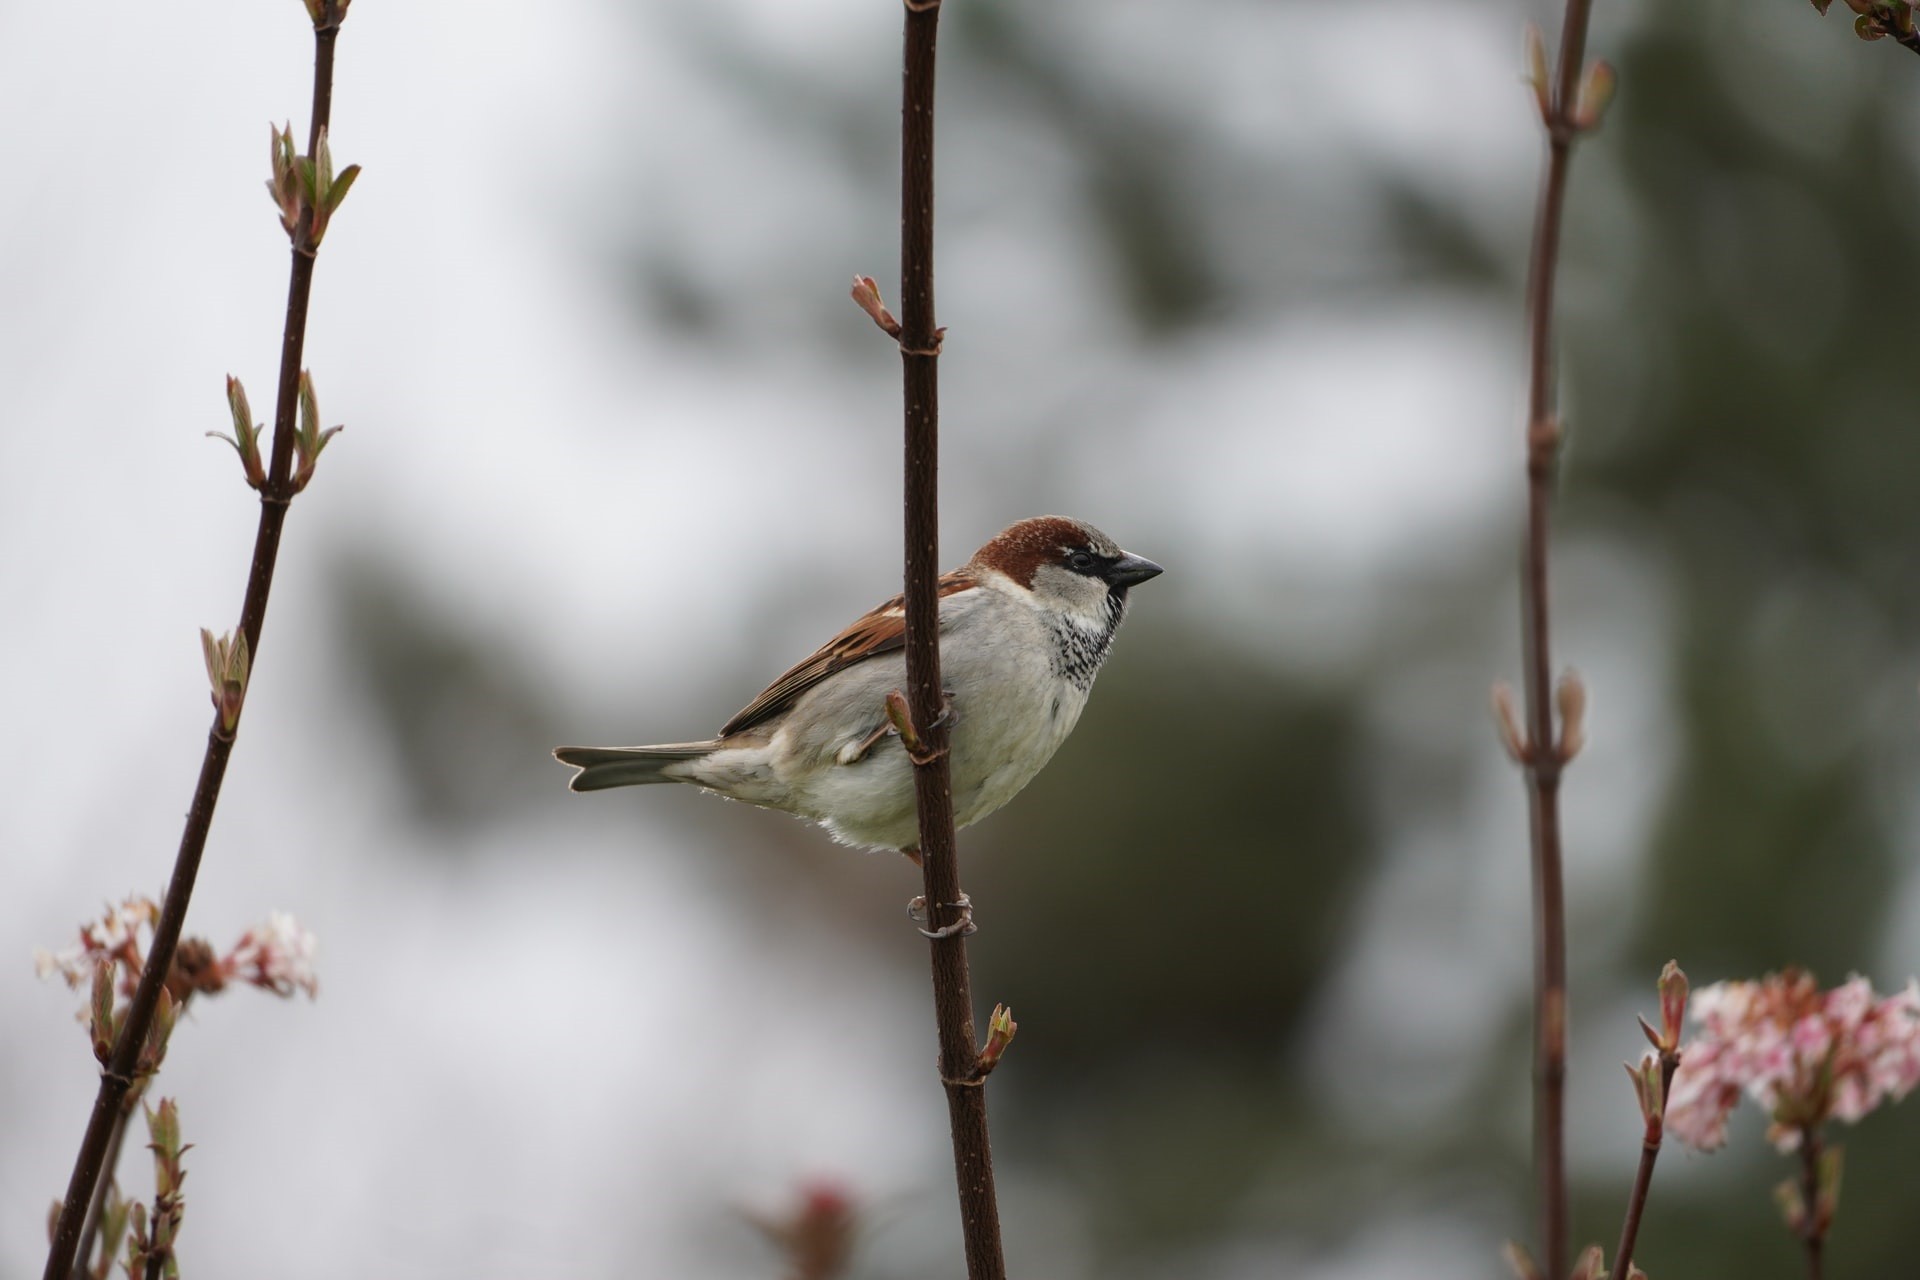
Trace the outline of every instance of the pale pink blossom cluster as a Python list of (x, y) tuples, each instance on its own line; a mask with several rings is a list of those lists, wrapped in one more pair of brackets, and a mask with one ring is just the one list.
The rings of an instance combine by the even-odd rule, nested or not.
[[(179, 1001), (196, 992), (217, 993), (229, 982), (244, 982), (286, 997), (303, 990), (311, 997), (318, 995), (314, 961), (317, 945), (316, 937), (286, 912), (272, 912), (266, 923), (249, 929), (226, 955), (218, 957), (206, 943), (189, 938), (179, 944), (167, 985)], [(40, 947), (35, 953), (35, 970), (43, 980), (58, 974), (72, 989), (89, 986), (99, 965), (118, 961), (118, 994), (130, 998), (143, 967), (146, 942), (159, 919), (160, 907), (150, 898), (133, 895), (117, 906), (109, 905), (101, 918), (80, 925), (78, 944), (55, 952)]]
[(116, 906), (109, 904), (100, 918), (79, 926), (79, 944), (56, 951), (36, 947), (34, 955), (36, 973), (43, 980), (58, 973), (71, 989), (91, 985), (96, 966), (110, 959), (124, 961), (123, 980), (128, 995), (141, 963), (140, 930), (153, 928), (159, 917), (159, 907), (153, 900), (135, 894)]
[(265, 925), (250, 929), (221, 962), (221, 968), (229, 979), (247, 982), (285, 997), (303, 989), (311, 999), (317, 995), (317, 978), (313, 963), (317, 947), (316, 936), (304, 928), (287, 912), (273, 912)]
[(1692, 1011), (1700, 1033), (1683, 1048), (1669, 1094), (1665, 1125), (1685, 1142), (1703, 1151), (1724, 1145), (1728, 1117), (1744, 1092), (1771, 1116), (1768, 1139), (1783, 1153), (1797, 1149), (1804, 1135), (1832, 1118), (1853, 1124), (1886, 1100), (1898, 1101), (1920, 1084), (1920, 981), (1886, 998), (1876, 997), (1868, 980), (1856, 975), (1835, 989), (1822, 991), (1812, 975), (1792, 968), (1754, 982), (1721, 982), (1693, 994)]

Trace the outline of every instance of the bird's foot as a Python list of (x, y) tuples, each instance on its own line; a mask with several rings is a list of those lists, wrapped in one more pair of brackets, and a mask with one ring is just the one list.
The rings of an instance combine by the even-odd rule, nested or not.
[(908, 903), (908, 914), (918, 927), (918, 931), (927, 938), (936, 940), (952, 937), (967, 937), (977, 932), (977, 926), (973, 918), (972, 904), (968, 895), (961, 893), (955, 903), (945, 904), (959, 912), (953, 923), (937, 929), (930, 929), (925, 927), (932, 922), (926, 899), (923, 895), (917, 895)]
[[(897, 733), (911, 762), (917, 765), (926, 765), (946, 754), (948, 747), (932, 748), (925, 741), (913, 723), (906, 697), (898, 689), (888, 692), (885, 701), (886, 715), (891, 730)], [(943, 690), (941, 711), (928, 729), (936, 728), (950, 722), (953, 718), (954, 698), (951, 690)]]

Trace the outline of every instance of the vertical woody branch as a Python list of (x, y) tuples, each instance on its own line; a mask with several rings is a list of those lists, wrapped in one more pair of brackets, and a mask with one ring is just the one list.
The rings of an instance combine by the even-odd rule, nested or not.
[[(260, 480), (260, 515), (241, 612), (244, 650), (228, 706), (216, 710), (159, 920), (121, 1033), (102, 1071), (97, 1095), (54, 1230), (43, 1280), (67, 1280), (74, 1269), (85, 1217), (98, 1185), (108, 1174), (107, 1157), (153, 1023), (162, 988), (174, 958), (237, 731), (248, 655), (257, 655), (283, 527), (292, 496), (304, 485), (317, 444), (303, 448), (301, 476), (294, 472), (304, 338), (316, 251), (333, 203), (322, 189), (318, 208), (303, 204), (297, 221), (289, 226), (291, 262), (270, 466)], [(350, 0), (306, 0), (315, 35), (315, 62), (308, 160), (320, 164), (331, 104), (334, 46)], [(337, 194), (343, 197), (352, 175), (343, 173)]]
[[(1535, 921), (1535, 1166), (1545, 1274), (1566, 1275), (1568, 1266), (1568, 1221), (1565, 1143), (1565, 1083), (1567, 1048), (1566, 937), (1559, 793), (1562, 769), (1578, 746), (1577, 716), (1564, 714), (1566, 734), (1557, 741), (1554, 726), (1549, 596), (1550, 517), (1561, 432), (1554, 377), (1554, 298), (1569, 163), (1575, 138), (1596, 123), (1611, 72), (1590, 77), (1578, 95), (1593, 102), (1576, 101), (1576, 85), (1580, 85), (1591, 0), (1567, 0), (1555, 73), (1548, 85), (1544, 47), (1533, 37), (1533, 77), (1546, 135), (1547, 154), (1534, 227), (1527, 294), (1529, 337), (1526, 527), (1523, 556), (1523, 634), (1527, 731), (1520, 752), (1529, 794)], [(1563, 685), (1563, 701), (1574, 701)]]
[[(961, 894), (956, 853), (937, 622), (938, 528), (937, 485), (938, 433), (937, 369), (941, 334), (935, 323), (933, 260), (935, 58), (939, 0), (906, 0), (903, 105), (901, 281), (902, 303), (898, 336), (903, 361), (905, 453), (905, 581), (907, 690), (910, 715), (925, 745), (924, 761), (914, 767), (924, 884), (930, 927), (936, 932), (958, 925)], [(930, 942), (940, 1073), (947, 1097), (969, 1280), (1005, 1280), (990, 1148), (982, 1066), (976, 1042), (966, 944), (958, 930)]]

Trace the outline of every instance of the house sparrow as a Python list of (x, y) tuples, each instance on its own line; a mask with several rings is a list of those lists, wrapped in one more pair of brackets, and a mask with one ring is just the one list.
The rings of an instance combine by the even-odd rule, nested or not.
[[(1074, 727), (1126, 611), (1129, 589), (1163, 572), (1159, 565), (1124, 551), (1103, 533), (1075, 519), (1040, 516), (1011, 525), (938, 583), (942, 677), (949, 698), (951, 783), (956, 826), (965, 827), (1006, 804), (1038, 773)], [(569, 782), (574, 792), (665, 782), (690, 783), (718, 794), (818, 822), (843, 843), (904, 852), (917, 862), (918, 824), (911, 760), (887, 716), (886, 697), (905, 686), (904, 598), (897, 596), (859, 619), (779, 678), (706, 741), (628, 748), (561, 747), (553, 755), (580, 771)]]

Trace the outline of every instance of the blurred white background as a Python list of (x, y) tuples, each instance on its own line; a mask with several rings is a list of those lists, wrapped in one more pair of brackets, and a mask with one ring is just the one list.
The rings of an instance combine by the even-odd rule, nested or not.
[[(307, 349), (325, 419), (347, 425), (291, 514), (257, 674), (188, 927), (222, 945), (278, 907), (320, 935), (321, 998), (282, 1004), (246, 991), (201, 1006), (176, 1037), (159, 1091), (179, 1098), (191, 1153), (184, 1269), (193, 1276), (773, 1276), (776, 1264), (735, 1210), (777, 1204), (811, 1172), (844, 1177), (873, 1208), (859, 1275), (960, 1275), (922, 946), (898, 913), (914, 878), (777, 818), (661, 791), (574, 798), (543, 751), (557, 741), (654, 741), (706, 734), (782, 666), (898, 586), (897, 360), (844, 295), (856, 271), (894, 288), (898, 7), (873, 0), (558, 0), (537, 6), (358, 0), (340, 41), (333, 151), (366, 169), (321, 251)], [(1521, 796), (1483, 721), (1486, 681), (1515, 672), (1511, 553), (1518, 483), (1519, 273), (1537, 154), (1517, 65), (1522, 5), (1442, 0), (1380, 11), (1234, 0), (954, 4), (942, 81), (939, 262), (946, 560), (1021, 515), (1084, 516), (1170, 571), (1140, 596), (1107, 680), (1145, 679), (1148, 636), (1204, 632), (1213, 648), (1355, 700), (1362, 757), (1463, 761), (1444, 795), (1356, 772), (1374, 869), (1275, 1069), (1307, 1081), (1299, 1104), (1367, 1150), (1485, 1099), (1489, 1065), (1513, 1054), (1528, 960)], [(32, 1274), (95, 1086), (72, 995), (34, 979), (30, 958), (107, 900), (163, 886), (209, 719), (195, 628), (233, 625), (257, 511), (226, 446), (222, 374), (240, 375), (268, 418), (285, 288), (286, 242), (264, 193), (269, 120), (305, 131), (311, 40), (299, 4), (9, 8), (0, 48), (0, 598), (0, 777), (0, 1018), (0, 1275)], [(1514, 1090), (1477, 1119), (1507, 1161), (1498, 1176), (1328, 1176), (1326, 1163), (1276, 1167), (1208, 1234), (1116, 1258), (1084, 1185), (1001, 1130), (1010, 1255), (1024, 1277), (1484, 1276), (1512, 1216), (1527, 1104)], [(1599, 532), (1566, 546), (1564, 654), (1602, 694), (1592, 752), (1568, 798), (1584, 964), (1625, 948), (1635, 870), (1674, 752), (1665, 659), (1673, 585), (1647, 546)], [(1466, 291), (1401, 259), (1387, 174), (1496, 253), (1496, 287)], [(1575, 1072), (1584, 1158), (1623, 1171), (1634, 1142), (1612, 1065), (1633, 1043), (1583, 1041)], [(1297, 1194), (1359, 1197), (1366, 1213), (1334, 1235), (1262, 1209)], [(1411, 638), (1438, 599), (1468, 589), (1496, 603), (1431, 647)], [(1582, 154), (1584, 219), (1618, 215), (1607, 153)], [(1021, 870), (1002, 865), (975, 950), (987, 953)], [(1601, 5), (1596, 49), (1626, 39), (1644, 6)], [(1575, 314), (1609, 279), (1591, 253), (1565, 281)], [(1089, 945), (1153, 954), (1153, 923), (1136, 919)], [(1046, 1052), (1047, 1020), (1027, 1020), (1016, 1055)], [(1023, 1005), (1005, 974), (979, 996)], [(1132, 152), (1162, 186), (1129, 187)], [(991, 859), (992, 822), (965, 843)]]

